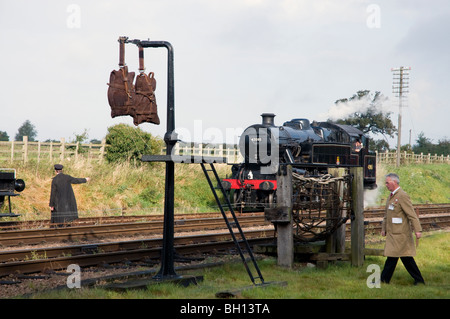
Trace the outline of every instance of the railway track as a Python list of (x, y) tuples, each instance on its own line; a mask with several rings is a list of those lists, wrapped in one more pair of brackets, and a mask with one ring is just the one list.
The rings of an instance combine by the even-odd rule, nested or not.
[[(29, 249), (14, 251), (8, 251), (0, 252), (0, 277), (15, 273), (25, 274), (44, 271), (66, 269), (69, 264), (77, 264), (81, 267), (95, 266), (105, 264), (121, 262), (125, 260), (129, 261), (159, 259), (162, 245), (162, 238), (151, 239), (104, 243), (49, 248)], [(230, 249), (234, 247), (234, 242), (232, 241), (228, 232), (221, 232), (221, 233), (175, 237), (174, 242), (176, 253), (180, 255), (209, 252)], [(246, 231), (246, 237), (251, 245), (273, 241), (273, 230), (255, 230), (251, 231)]]
[[(111, 216), (89, 217), (82, 217), (70, 223), (71, 226), (92, 226), (104, 224), (141, 222), (150, 221), (163, 221), (163, 215), (131, 215)], [(0, 221), (0, 231), (5, 230), (20, 230), (41, 228), (46, 228), (51, 227), (50, 220), (13, 221)], [(221, 218), (221, 214), (216, 212), (212, 213), (199, 213), (175, 215), (175, 220), (180, 221), (188, 219), (220, 218)], [(262, 213), (257, 213), (255, 214), (245, 214), (249, 216), (259, 215)]]
[[(88, 239), (90, 243), (52, 247), (35, 247), (24, 249), (0, 249), (0, 277), (15, 273), (31, 273), (46, 270), (52, 270), (63, 269), (74, 263), (83, 267), (127, 260), (158, 259), (162, 244), (162, 238), (154, 238), (111, 242), (111, 237), (137, 234), (161, 236), (163, 225), (161, 220), (146, 221), (96, 225), (94, 226), (75, 226), (63, 228), (32, 229), (24, 230), (11, 230), (0, 232), (0, 242), (3, 247), (27, 243), (35, 245), (41, 243), (47, 246), (49, 242), (75, 242)], [(202, 252), (232, 248), (234, 245), (228, 232), (224, 231), (225, 223), (222, 217), (196, 218), (184, 218), (175, 220), (175, 242), (177, 254), (187, 254), (195, 252)], [(249, 216), (245, 215), (239, 217), (241, 227), (260, 227), (264, 225), (265, 229), (246, 231), (246, 235), (252, 244), (273, 241), (274, 231), (272, 225), (265, 221), (263, 214), (253, 214)], [(426, 230), (450, 226), (450, 205), (435, 205), (426, 210), (425, 206), (417, 207), (423, 228)], [(378, 208), (366, 212), (366, 232), (377, 232), (381, 227), (382, 210)], [(179, 233), (212, 230), (213, 234), (190, 235), (186, 236)], [(108, 238), (109, 242), (103, 243), (99, 241), (103, 238)]]
[[(44, 228), (21, 230), (13, 230), (0, 232), (0, 244), (4, 246), (46, 244), (56, 242), (90, 240), (98, 240), (109, 237), (141, 235), (161, 235), (163, 228), (163, 220), (156, 220), (154, 221), (147, 221), (124, 223), (120, 223), (80, 226), (76, 226), (57, 228)], [(222, 217), (217, 217), (213, 218), (195, 218), (179, 219), (175, 221), (175, 232), (192, 231), (203, 231), (217, 229), (224, 229), (226, 225)], [(239, 216), (239, 222), (242, 227), (248, 227), (266, 225), (272, 225), (265, 221), (263, 215)]]
[[(414, 208), (418, 216), (434, 214), (450, 213), (450, 204), (424, 204), (422, 205), (414, 205)], [(373, 208), (368, 208), (364, 210), (364, 214), (365, 218), (383, 218), (385, 210), (385, 207), (371, 207)]]
[[(67, 242), (93, 240), (99, 240), (112, 237), (139, 235), (158, 235), (162, 233), (163, 225), (162, 216), (132, 216), (123, 218), (81, 218), (69, 227), (56, 228), (42, 227), (24, 229), (16, 224), (14, 229), (10, 227), (0, 232), (0, 247), (7, 247), (17, 245), (27, 245), (48, 244), (56, 242)], [(198, 218), (203, 214), (182, 215), (177, 217), (175, 221), (175, 232), (221, 229), (225, 227), (225, 223), (222, 217), (218, 214), (208, 213), (206, 218)], [(441, 205), (422, 205), (414, 206), (417, 212), (425, 226), (430, 227), (437, 224), (446, 222), (445, 214), (450, 214), (450, 204)], [(272, 225), (265, 221), (263, 213), (255, 213), (253, 214), (244, 214), (239, 217), (240, 224), (244, 227), (267, 225)], [(380, 221), (385, 211), (381, 208), (374, 208), (365, 211), (365, 218), (371, 229), (376, 229), (380, 227)], [(434, 217), (435, 214), (442, 215), (441, 217)]]
[[(71, 226), (93, 226), (105, 224), (127, 223), (142, 222), (152, 222), (150, 221), (162, 222), (163, 215), (124, 215), (120, 216), (82, 217), (71, 223)], [(38, 229), (50, 228), (50, 220), (36, 220), (34, 221), (0, 221), (0, 231)], [(415, 205), (414, 207), (419, 216), (422, 215), (445, 213), (450, 213), (450, 204), (424, 204), (420, 205)], [(185, 214), (175, 215), (175, 221), (181, 223), (185, 220), (189, 220), (211, 218), (222, 218), (220, 213), (205, 213)], [(384, 207), (371, 207), (364, 210), (365, 218), (382, 218), (384, 214)], [(244, 213), (243, 216), (263, 216), (262, 212), (258, 213)]]

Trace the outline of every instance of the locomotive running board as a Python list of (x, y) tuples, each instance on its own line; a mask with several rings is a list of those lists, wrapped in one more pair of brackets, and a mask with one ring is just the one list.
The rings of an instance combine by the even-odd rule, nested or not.
[[(209, 161), (210, 169), (205, 168), (205, 163), (200, 163), (209, 185), (214, 196), (234, 242), (245, 267), (251, 280), (254, 285), (264, 285), (264, 279), (258, 266), (250, 246), (244, 235), (229, 199), (225, 191), (215, 168), (212, 162)], [(217, 187), (221, 192), (225, 200), (225, 204), (229, 210), (234, 221), (231, 224), (219, 198), (210, 176), (208, 172), (213, 172), (213, 177), (217, 183)], [(249, 264), (250, 260), (258, 275), (254, 276)], [(237, 228), (238, 232), (234, 231), (233, 227)], [(254, 282), (259, 278), (260, 283)], [(248, 254), (249, 260), (245, 255), (246, 252)], [(237, 235), (241, 237), (238, 241)], [(244, 249), (241, 246), (243, 243)]]

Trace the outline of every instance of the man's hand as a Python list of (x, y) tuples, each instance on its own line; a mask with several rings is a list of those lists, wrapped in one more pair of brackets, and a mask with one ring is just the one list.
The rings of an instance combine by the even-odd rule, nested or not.
[(416, 249), (419, 245), (419, 240), (421, 237), (422, 233), (421, 232), (417, 232), (415, 233), (416, 237)]

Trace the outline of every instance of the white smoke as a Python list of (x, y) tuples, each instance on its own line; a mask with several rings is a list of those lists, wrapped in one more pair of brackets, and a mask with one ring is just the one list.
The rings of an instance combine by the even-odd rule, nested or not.
[(320, 118), (329, 119), (335, 121), (339, 119), (344, 119), (357, 112), (360, 113), (366, 113), (370, 107), (376, 106), (377, 110), (385, 113), (389, 112), (389, 108), (388, 103), (383, 103), (388, 99), (382, 95), (379, 96), (376, 101), (373, 101), (375, 95), (374, 93), (370, 93), (362, 97), (351, 99), (347, 101), (343, 102), (339, 102), (334, 104), (330, 107), (326, 113), (319, 114)]
[(376, 189), (370, 190), (364, 190), (364, 209), (365, 209), (369, 207), (375, 207), (380, 205), (379, 200), (381, 199), (379, 198), (381, 191), (380, 187), (379, 185)]
[(382, 206), (384, 205), (387, 198), (382, 198), (381, 194), (384, 187), (385, 179), (385, 177), (388, 172), (386, 171), (386, 167), (382, 165), (377, 165), (376, 179), (377, 187), (376, 189), (370, 190), (365, 190), (364, 193), (364, 208)]
[(342, 102), (332, 105), (329, 109), (327, 113), (320, 115), (330, 120), (335, 121), (339, 119), (343, 119), (348, 117), (356, 112), (363, 112), (367, 111), (367, 110), (370, 105), (370, 101), (363, 99), (358, 100), (353, 100), (345, 102)]

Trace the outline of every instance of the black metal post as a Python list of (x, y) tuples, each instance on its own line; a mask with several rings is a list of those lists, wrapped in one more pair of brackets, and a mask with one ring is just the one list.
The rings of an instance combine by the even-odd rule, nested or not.
[[(164, 214), (163, 246), (161, 256), (161, 267), (158, 273), (154, 278), (157, 279), (168, 279), (182, 277), (177, 275), (174, 268), (174, 181), (174, 161), (166, 161), (166, 166), (165, 191)], [(167, 102), (167, 131), (164, 137), (166, 145), (166, 155), (171, 155), (173, 147), (177, 142), (177, 136), (175, 132), (174, 91), (174, 68), (173, 47), (169, 42), (163, 41), (150, 41), (130, 40), (128, 41), (144, 48), (154, 48), (165, 47), (168, 51), (168, 73)]]

